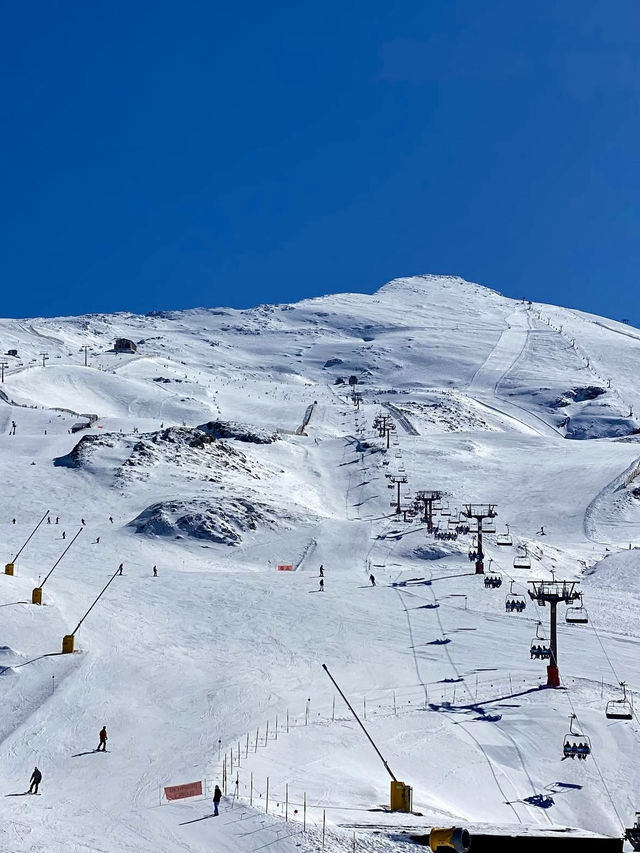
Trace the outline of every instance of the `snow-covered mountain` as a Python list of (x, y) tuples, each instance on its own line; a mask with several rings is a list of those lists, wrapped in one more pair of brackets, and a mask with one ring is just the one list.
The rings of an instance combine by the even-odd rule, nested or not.
[[(434, 825), (572, 827), (618, 836), (640, 805), (639, 720), (613, 722), (605, 717), (606, 702), (640, 690), (640, 486), (638, 329), (580, 312), (518, 301), (454, 277), (422, 276), (395, 280), (372, 295), (338, 294), (287, 305), (0, 321), (0, 347), (7, 365), (0, 394), (2, 465), (0, 528), (5, 563), (11, 562), (46, 511), (50, 512), (0, 583), (0, 851), (26, 851), (309, 851), (319, 849), (324, 812), (327, 850), (368, 850), (399, 851), (413, 847), (408, 834)], [(408, 507), (420, 490), (442, 490), (441, 533), (467, 502), (497, 504), (497, 532), (486, 537), (486, 554), (505, 581), (500, 589), (487, 589), (468, 558), (472, 537), (435, 538), (417, 516), (394, 513), (396, 491), (387, 475), (402, 479), (401, 502)], [(545, 690), (546, 662), (530, 659), (531, 640), (548, 634), (548, 611), (530, 601), (522, 614), (504, 612), (506, 593), (525, 594), (529, 578), (579, 580), (590, 624), (559, 624), (559, 661), (563, 690)], [(357, 708), (397, 778), (413, 786), (415, 815), (388, 813), (389, 776), (321, 669), (324, 662)], [(202, 798), (166, 803), (162, 786), (206, 780), (208, 794), (220, 780), (226, 755), (227, 795), (216, 820)], [(561, 760), (571, 713), (593, 750), (587, 761)], [(123, 567), (75, 636), (76, 654), (60, 654), (62, 637), (70, 633), (122, 562)], [(382, 412), (395, 423), (388, 451), (372, 422)], [(42, 771), (41, 797), (22, 796), (34, 765)], [(82, 532), (42, 587), (43, 607), (30, 598), (81, 527)], [(109, 753), (94, 753), (102, 724), (107, 724)], [(526, 547), (532, 569), (513, 568), (513, 558)], [(134, 341), (136, 353), (115, 353), (118, 338)], [(361, 403), (355, 407), (348, 378), (356, 376)], [(508, 523), (513, 547), (496, 542)]]

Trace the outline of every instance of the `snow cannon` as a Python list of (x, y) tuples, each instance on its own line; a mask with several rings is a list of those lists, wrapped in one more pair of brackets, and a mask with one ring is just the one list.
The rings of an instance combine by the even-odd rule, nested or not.
[(390, 784), (390, 807), (391, 811), (398, 811), (408, 813), (412, 813), (412, 787), (401, 781), (393, 779)]
[(13, 562), (5, 564), (5, 574), (13, 576), (14, 574), (14, 563)]
[(450, 848), (459, 853), (467, 853), (471, 847), (471, 838), (469, 833), (465, 828), (432, 828), (429, 835), (429, 847), (433, 852), (442, 848)]
[(62, 654), (71, 654), (75, 652), (74, 645), (74, 634), (65, 635), (62, 640)]

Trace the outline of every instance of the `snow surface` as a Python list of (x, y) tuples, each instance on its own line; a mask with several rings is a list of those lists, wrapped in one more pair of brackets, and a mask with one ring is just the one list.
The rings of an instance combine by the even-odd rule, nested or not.
[[(389, 852), (413, 848), (408, 835), (436, 824), (531, 829), (560, 825), (617, 836), (633, 817), (640, 783), (639, 721), (611, 722), (603, 710), (624, 679), (633, 695), (640, 689), (640, 457), (634, 412), (640, 405), (637, 366), (640, 331), (612, 321), (551, 306), (521, 303), (459, 278), (424, 276), (393, 281), (372, 295), (339, 294), (281, 306), (0, 321), (1, 350), (15, 348), (0, 396), (3, 489), (0, 498), (0, 540), (8, 563), (48, 509), (53, 523), (41, 525), (16, 561), (15, 576), (0, 576), (0, 851), (41, 851), (310, 851), (320, 849), (324, 812), (327, 849)], [(511, 568), (515, 548), (501, 548), (490, 535), (486, 550), (506, 579), (500, 590), (486, 590), (467, 558), (470, 536), (451, 543), (433, 539), (418, 520), (405, 524), (394, 516), (385, 474), (407, 473), (402, 500), (422, 489), (444, 489), (453, 513), (466, 502), (496, 502), (499, 532), (508, 521), (515, 543), (528, 546), (532, 571)], [(559, 625), (561, 690), (544, 690), (545, 665), (528, 657), (538, 617), (545, 631), (548, 613), (531, 603), (521, 616), (503, 612), (510, 579), (522, 594), (529, 578), (552, 575), (581, 581), (590, 625)], [(360, 712), (396, 777), (413, 786), (415, 815), (388, 813), (389, 777), (320, 666), (324, 662)], [(562, 761), (562, 741), (573, 711), (594, 752), (586, 762)], [(161, 798), (161, 786), (206, 780), (208, 797), (169, 803)], [(59, 655), (62, 637), (72, 630), (120, 564), (125, 564), (76, 635), (76, 655)], [(235, 762), (219, 817), (213, 820), (210, 793), (233, 749)], [(371, 424), (380, 411), (393, 416), (397, 429), (388, 452)], [(43, 587), (43, 607), (30, 605), (31, 595), (82, 525), (87, 525)], [(44, 773), (39, 797), (24, 796), (34, 764)], [(117, 336), (137, 341), (137, 355), (117, 355), (111, 350)], [(356, 373), (363, 403), (356, 411), (345, 381)], [(90, 429), (71, 435), (70, 427), (88, 413), (98, 416)], [(107, 724), (109, 753), (94, 754), (101, 725)], [(318, 567), (325, 565), (325, 591), (318, 592)], [(303, 797), (307, 796), (307, 832), (302, 832)]]

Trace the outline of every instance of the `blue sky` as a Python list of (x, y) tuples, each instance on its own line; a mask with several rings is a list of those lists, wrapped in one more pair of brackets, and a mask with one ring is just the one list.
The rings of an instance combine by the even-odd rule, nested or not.
[(344, 290), (371, 292), (390, 278), (419, 273), (457, 274), (513, 295), (568, 305), (639, 323), (638, 272), (640, 257), (640, 7), (637, 0), (521, 3), (475, 0), (279, 2), (87, 2), (36, 0), (31, 3), (4, 3), (0, 39), (2, 110), (0, 114), (0, 267), (3, 317), (281, 302)]

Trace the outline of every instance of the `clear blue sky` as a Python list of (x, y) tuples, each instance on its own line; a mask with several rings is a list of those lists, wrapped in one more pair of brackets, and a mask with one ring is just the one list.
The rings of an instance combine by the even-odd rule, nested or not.
[(458, 274), (514, 295), (569, 305), (640, 323), (638, 276), (640, 256), (640, 6), (636, 0), (542, 0), (536, 3), (465, 0), (278, 2), (38, 0), (12, 3), (4, 0), (0, 33), (2, 108), (0, 112), (0, 316), (16, 316), (279, 302), (343, 290), (371, 292), (390, 278), (424, 272)]

